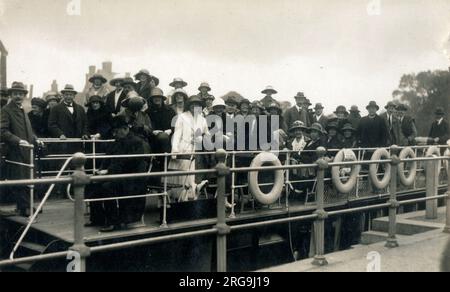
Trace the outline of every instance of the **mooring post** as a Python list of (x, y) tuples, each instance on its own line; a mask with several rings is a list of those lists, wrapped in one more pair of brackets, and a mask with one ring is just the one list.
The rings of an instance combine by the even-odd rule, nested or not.
[[(426, 197), (433, 197), (437, 195), (438, 191), (439, 162), (438, 160), (426, 161)], [(438, 200), (426, 201), (426, 219), (438, 219)], [(437, 157), (434, 155), (429, 155), (430, 158)]]
[(446, 233), (450, 233), (450, 151), (447, 155), (446, 160), (447, 158), (447, 183), (448, 185), (446, 203), (446, 225), (444, 228), (444, 232)]
[(216, 159), (218, 163), (216, 167), (218, 179), (217, 177), (218, 184), (217, 191), (217, 224), (215, 227), (217, 230), (217, 272), (227, 272), (227, 236), (230, 232), (230, 228), (226, 223), (226, 210), (225, 206), (226, 200), (225, 196), (226, 188), (226, 177), (230, 174), (230, 170), (225, 163), (227, 153), (223, 150), (218, 150), (216, 153)]
[(390, 197), (389, 204), (390, 202), (389, 211), (389, 225), (388, 236), (387, 241), (385, 246), (389, 248), (394, 248), (399, 246), (396, 236), (396, 229), (397, 225), (396, 220), (397, 212), (400, 205), (397, 199), (397, 184), (398, 170), (398, 166), (401, 162), (398, 156), (400, 149), (396, 146), (391, 146), (391, 167), (390, 190)]
[(325, 170), (328, 169), (328, 162), (324, 158), (327, 152), (325, 148), (319, 147), (316, 152), (319, 158), (317, 162), (318, 166), (317, 175), (316, 198), (317, 205), (317, 209), (315, 213), (318, 216), (314, 223), (314, 227), (315, 243), (316, 254), (312, 263), (313, 265), (322, 266), (327, 265), (328, 263), (324, 255), (325, 251), (325, 221), (328, 217), (328, 213), (325, 211), (324, 204), (324, 188)]
[(85, 196), (85, 186), (90, 183), (90, 178), (86, 175), (84, 167), (86, 160), (86, 156), (82, 153), (77, 153), (73, 155), (72, 163), (75, 169), (72, 175), (73, 180), (75, 204), (74, 205), (74, 245), (69, 249), (74, 253), (75, 259), (80, 261), (74, 264), (75, 270), (77, 272), (86, 272), (86, 260), (90, 255), (90, 248), (85, 245), (84, 238), (84, 212), (85, 204), (84, 200)]

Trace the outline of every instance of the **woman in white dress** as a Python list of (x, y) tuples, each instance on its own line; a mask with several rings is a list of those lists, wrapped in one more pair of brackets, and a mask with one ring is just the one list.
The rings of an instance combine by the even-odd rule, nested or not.
[[(169, 170), (194, 171), (196, 170), (195, 156), (188, 154), (197, 151), (201, 151), (203, 146), (203, 136), (209, 134), (207, 122), (202, 113), (204, 103), (198, 96), (191, 96), (186, 103), (186, 111), (178, 116), (175, 125), (174, 134), (172, 140), (172, 159), (169, 165)], [(179, 198), (180, 201), (185, 201), (195, 199), (196, 190), (195, 175), (187, 175), (189, 176), (169, 177), (168, 180), (170, 184), (179, 185), (190, 191), (185, 193), (182, 198)]]

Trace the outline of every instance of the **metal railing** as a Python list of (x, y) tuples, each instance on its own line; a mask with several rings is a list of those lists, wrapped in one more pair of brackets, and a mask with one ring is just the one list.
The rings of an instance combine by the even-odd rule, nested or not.
[[(0, 261), (0, 267), (24, 263), (36, 262), (65, 257), (71, 252), (76, 252), (80, 255), (81, 263), (81, 271), (86, 271), (86, 260), (91, 254), (173, 240), (198, 236), (217, 235), (217, 270), (221, 272), (226, 271), (227, 254), (226, 239), (229, 234), (234, 231), (290, 222), (306, 220), (314, 220), (315, 254), (313, 265), (326, 265), (327, 261), (324, 254), (324, 228), (325, 220), (331, 216), (384, 208), (389, 207), (389, 236), (386, 246), (391, 247), (398, 246), (396, 235), (396, 218), (398, 208), (403, 205), (434, 201), (439, 199), (446, 198), (446, 223), (444, 231), (450, 233), (450, 184), (447, 185), (449, 191), (444, 195), (438, 195), (437, 188), (436, 172), (439, 161), (445, 160), (450, 161), (450, 156), (442, 157), (429, 157), (400, 160), (395, 153), (388, 159), (379, 160), (331, 163), (324, 159), (326, 153), (325, 149), (317, 149), (318, 159), (317, 163), (306, 165), (289, 165), (254, 168), (249, 167), (231, 168), (225, 164), (227, 152), (221, 150), (214, 152), (218, 163), (214, 169), (190, 171), (178, 171), (96, 176), (88, 176), (84, 170), (84, 166), (88, 157), (81, 153), (75, 154), (71, 160), (75, 170), (71, 177), (64, 177), (53, 179), (24, 180), (0, 182), (0, 187), (23, 185), (71, 184), (74, 186), (75, 208), (74, 232), (75, 236), (74, 244), (69, 251), (24, 258)], [(193, 175), (198, 174), (213, 174), (217, 176), (217, 223), (214, 227), (209, 229), (178, 234), (105, 245), (91, 248), (86, 246), (83, 238), (84, 218), (84, 205), (86, 201), (84, 197), (84, 192), (86, 185), (97, 182), (118, 181), (156, 177), (166, 177)], [(232, 226), (227, 225), (225, 205), (225, 197), (226, 179), (228, 175), (246, 172), (277, 170), (292, 170), (312, 167), (317, 170), (316, 202), (317, 206), (315, 212), (309, 215), (278, 219)], [(329, 212), (325, 210), (324, 198), (325, 172), (331, 167), (339, 166), (340, 167), (362, 165), (380, 164), (383, 163), (390, 163), (392, 168), (389, 193), (390, 197), (388, 203)], [(397, 172), (399, 164), (408, 162), (426, 162), (428, 166), (427, 179), (427, 197), (412, 200), (402, 201), (397, 201)], [(450, 168), (447, 163), (447, 174), (450, 174)]]

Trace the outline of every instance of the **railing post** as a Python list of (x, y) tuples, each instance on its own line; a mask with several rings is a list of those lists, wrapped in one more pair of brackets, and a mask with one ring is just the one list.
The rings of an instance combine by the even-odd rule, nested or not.
[(327, 265), (328, 263), (324, 255), (325, 251), (325, 221), (328, 217), (328, 213), (325, 211), (324, 204), (324, 187), (325, 171), (328, 167), (328, 162), (323, 158), (326, 154), (326, 149), (320, 146), (317, 150), (317, 155), (319, 158), (317, 162), (318, 166), (317, 175), (316, 198), (317, 205), (317, 209), (315, 213), (318, 216), (314, 223), (315, 246), (316, 254), (312, 263), (313, 265), (322, 266)]
[(217, 173), (217, 181), (218, 185), (217, 192), (217, 224), (215, 227), (217, 230), (217, 272), (227, 272), (227, 236), (230, 232), (230, 228), (226, 223), (225, 194), (226, 190), (226, 178), (230, 173), (230, 169), (226, 166), (225, 162), (226, 158), (226, 152), (223, 150), (218, 150), (216, 153), (216, 159), (218, 163), (216, 167)]
[[(168, 183), (167, 176), (164, 176), (163, 181), (164, 187), (163, 206), (163, 217), (162, 222), (160, 227), (162, 228), (166, 228), (168, 227), (167, 220), (167, 210), (168, 190)], [(168, 169), (168, 155), (166, 152), (166, 155), (164, 157), (164, 171), (167, 175)]]
[[(438, 168), (439, 162), (438, 160), (426, 161), (426, 196), (431, 197), (436, 196), (438, 191), (438, 180), (439, 172)], [(438, 219), (438, 200), (426, 201), (426, 219)], [(430, 157), (435, 157), (437, 156), (431, 155)]]
[(446, 202), (446, 225), (444, 228), (444, 232), (446, 233), (450, 233), (450, 152), (449, 152), (446, 159), (447, 159), (447, 182), (448, 186)]
[[(29, 187), (30, 201), (30, 215), (29, 220), (31, 221), (34, 215), (34, 185), (30, 185)], [(30, 180), (33, 180), (34, 178), (34, 168), (35, 170), (34, 161), (34, 147), (31, 147), (29, 148), (30, 152), (30, 162), (29, 160), (30, 168)]]
[(90, 181), (89, 177), (85, 173), (84, 167), (86, 160), (86, 156), (82, 153), (76, 153), (73, 157), (72, 162), (75, 168), (75, 170), (72, 175), (73, 179), (74, 193), (75, 200), (74, 209), (74, 245), (69, 249), (73, 252), (76, 253), (80, 261), (77, 266), (77, 271), (82, 272), (86, 272), (86, 260), (90, 255), (90, 248), (85, 245), (84, 240), (84, 211), (85, 205), (84, 201), (85, 193), (85, 187)]
[(399, 150), (398, 146), (391, 146), (391, 170), (390, 189), (389, 223), (388, 238), (385, 246), (389, 248), (394, 248), (399, 246), (396, 236), (396, 230), (397, 226), (396, 221), (397, 212), (400, 205), (397, 199), (397, 184), (398, 170), (398, 166), (401, 162), (398, 156)]
[[(229, 218), (236, 218), (235, 209), (235, 197), (236, 189), (235, 191), (236, 179), (236, 174), (234, 173), (232, 173), (232, 177), (231, 196), (231, 212), (229, 216)], [(233, 152), (232, 157), (232, 168), (236, 168), (236, 156), (235, 152)]]

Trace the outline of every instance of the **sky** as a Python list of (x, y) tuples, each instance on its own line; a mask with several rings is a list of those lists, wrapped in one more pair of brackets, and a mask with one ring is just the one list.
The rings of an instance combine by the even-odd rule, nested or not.
[(120, 73), (135, 73), (144, 67), (161, 80), (161, 87), (166, 93), (170, 89), (168, 85), (175, 77), (181, 77), (189, 83), (188, 94), (196, 94), (198, 85), (203, 81), (210, 82), (214, 96), (221, 96), (233, 90), (252, 100), (262, 98), (261, 90), (268, 85), (274, 86), (280, 93), (274, 97), (281, 101), (294, 101), (293, 97), (301, 90), (315, 103), (322, 102), (329, 113), (341, 104), (348, 106), (355, 104), (364, 108), (371, 99), (383, 105), (390, 99), (403, 74), (428, 70), (447, 69), (450, 65), (450, 43), (450, 1), (446, 0), (181, 0), (20, 0), (0, 0), (0, 38), (8, 50), (8, 83), (15, 80), (34, 85), (36, 96), (49, 89), (52, 80), (56, 79), (61, 87), (68, 82), (81, 91), (89, 65), (100, 67), (103, 61), (113, 61), (113, 71)]

